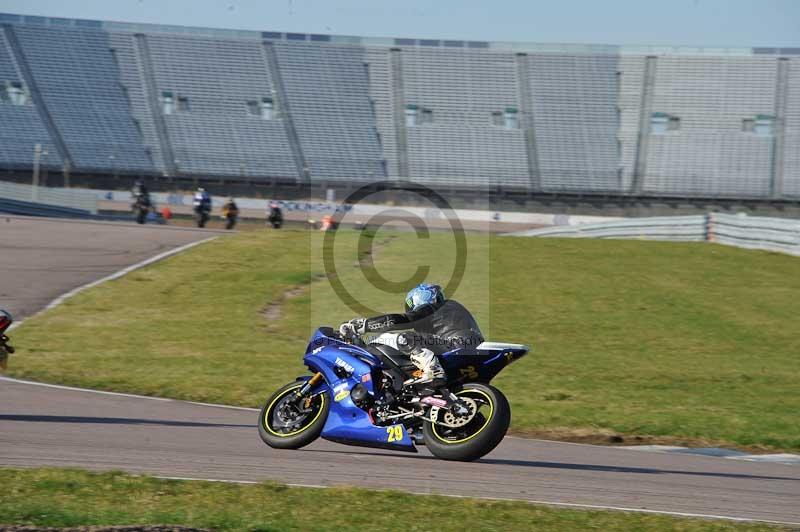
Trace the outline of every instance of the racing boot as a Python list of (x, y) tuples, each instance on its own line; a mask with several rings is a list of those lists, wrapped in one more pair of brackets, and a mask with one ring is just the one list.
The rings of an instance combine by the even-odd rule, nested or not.
[[(447, 382), (445, 372), (438, 359), (431, 350), (424, 348), (418, 348), (413, 351), (410, 356), (411, 361), (419, 368), (412, 379), (408, 379), (404, 384), (411, 386), (420, 398), (420, 402), (445, 408), (452, 411), (458, 415), (466, 415), (469, 411), (461, 401), (445, 387)], [(438, 394), (441, 398), (433, 396)]]
[(416, 348), (410, 354), (410, 360), (418, 369), (412, 378), (405, 381), (404, 384), (413, 386), (416, 390), (420, 391), (430, 389), (435, 390), (446, 384), (446, 374), (438, 359), (432, 351), (426, 348)]

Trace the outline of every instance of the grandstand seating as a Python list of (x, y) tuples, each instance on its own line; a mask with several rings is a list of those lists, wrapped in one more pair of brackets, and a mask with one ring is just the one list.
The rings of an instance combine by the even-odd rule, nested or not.
[(775, 60), (765, 57), (741, 58), (727, 58), (659, 57), (657, 63), (652, 111), (680, 118), (680, 129), (650, 136), (644, 190), (648, 192), (717, 195), (721, 193), (744, 196), (763, 196), (769, 193), (771, 169), (772, 137), (742, 131), (743, 120), (761, 115), (774, 115), (775, 75)]
[[(44, 155), (40, 160), (43, 166), (61, 167), (62, 163), (59, 153), (52, 142), (49, 134), (32, 102), (28, 101), (22, 105), (15, 105), (8, 101), (0, 101), (0, 165), (10, 168), (22, 168), (31, 166), (34, 156), (34, 148), (36, 144), (41, 144)], [(9, 46), (6, 41), (4, 32), (0, 32), (0, 91), (11, 84), (18, 84), (26, 90), (24, 81), (18, 70)], [(9, 97), (5, 95), (4, 100)]]
[(12, 58), (12, 53), (9, 46), (6, 41), (5, 33), (0, 31), (0, 80), (4, 83), (8, 81), (21, 81), (21, 77), (18, 73), (15, 63)]
[(21, 106), (0, 104), (0, 159), (0, 165), (9, 168), (29, 168), (33, 164), (35, 144), (42, 144), (42, 154), (40, 158), (40, 165), (59, 169), (63, 165), (60, 155), (32, 105)]
[[(787, 93), (785, 120), (783, 162), (783, 188), (782, 192), (784, 196), (800, 197), (800, 68), (789, 68), (787, 84), (790, 89)], [(792, 61), (792, 66), (798, 61)]]
[(150, 154), (156, 170), (163, 175), (170, 174), (165, 160), (165, 155), (162, 151), (162, 145), (152, 117), (152, 110), (148, 92), (141, 80), (141, 73), (144, 68), (137, 46), (135, 37), (130, 34), (111, 33), (109, 37), (114, 57), (119, 69), (120, 79), (121, 84), (126, 88), (131, 114), (136, 121), (142, 136), (141, 140), (145, 148)]
[(45, 164), (61, 165), (60, 151), (67, 154), (73, 167), (86, 172), (124, 172), (139, 175), (173, 175), (251, 180), (310, 179), (317, 182), (359, 182), (389, 178), (448, 188), (692, 197), (800, 198), (800, 49), (749, 48), (725, 50), (386, 39), (207, 29), (48, 18), (0, 14), (0, 84), (22, 84), (31, 98), (22, 105), (0, 99), (0, 168), (30, 167), (34, 145), (39, 142), (49, 152)]
[(46, 106), (67, 147), (75, 167), (86, 170), (153, 172), (153, 165), (141, 141), (141, 137), (129, 112), (129, 106), (118, 77), (116, 66), (113, 62), (107, 33), (92, 29), (76, 29), (44, 28), (21, 25), (13, 28), (24, 51), (24, 55)]
[[(402, 88), (393, 80), (388, 88), (392, 99), (394, 90), (401, 90), (406, 107), (412, 106), (411, 112), (419, 113), (416, 125), (406, 126), (407, 142), (408, 172), (410, 178), (436, 185), (468, 186), (501, 184), (526, 188), (529, 180), (523, 131), (492, 124), (492, 113), (501, 113), (507, 108), (518, 108), (518, 92), (514, 56), (510, 54), (499, 55), (483, 50), (466, 50), (410, 46), (401, 48), (400, 57)], [(422, 114), (426, 111), (432, 112), (431, 121), (426, 121)], [(390, 80), (377, 78), (376, 84)]]
[(616, 137), (619, 126), (617, 114), (617, 56), (601, 54), (531, 54), (526, 57), (534, 101), (533, 115), (539, 164), (542, 176), (542, 188), (546, 190), (597, 191), (620, 191), (620, 160)]
[(187, 98), (188, 110), (177, 109), (164, 117), (180, 172), (192, 174), (246, 176), (298, 176), (297, 169), (282, 120), (264, 120), (260, 116), (248, 114), (248, 102), (260, 102), (264, 99), (274, 98), (274, 86), (261, 45), (257, 42), (181, 37), (169, 35), (147, 35), (157, 90), (156, 100), (162, 99), (164, 91), (173, 93), (173, 98)]
[(394, 100), (395, 94), (393, 90), (394, 83), (389, 53), (384, 48), (365, 48), (365, 60), (367, 65), (369, 96), (374, 114), (375, 126), (385, 163), (385, 173), (389, 176), (397, 177), (401, 175), (399, 164), (398, 145), (394, 106)]
[(369, 99), (369, 93), (363, 48), (358, 46), (308, 43), (276, 42), (275, 48), (284, 87), (305, 160), (314, 178), (384, 179), (385, 174), (382, 164), (382, 156)]

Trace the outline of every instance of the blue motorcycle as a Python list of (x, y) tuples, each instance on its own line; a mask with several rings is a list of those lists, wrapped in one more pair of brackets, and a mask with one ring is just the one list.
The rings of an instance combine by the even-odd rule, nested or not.
[(471, 461), (486, 455), (502, 441), (509, 426), (511, 414), (507, 398), (488, 382), (504, 368), (528, 353), (529, 349), (526, 345), (485, 342), (473, 349), (457, 349), (441, 354), (440, 359), (447, 375), (447, 386), (437, 391), (428, 390), (423, 396), (411, 382), (417, 369), (397, 344), (399, 333), (386, 333), (366, 341), (356, 337), (346, 337), (330, 328), (322, 327), (315, 331), (307, 347), (304, 362), (313, 375), (304, 376), (278, 390), (266, 402), (260, 413), (258, 426), (261, 439), (272, 448), (299, 449), (320, 437), (344, 444), (417, 452), (416, 445), (424, 443), (433, 455), (444, 460)]

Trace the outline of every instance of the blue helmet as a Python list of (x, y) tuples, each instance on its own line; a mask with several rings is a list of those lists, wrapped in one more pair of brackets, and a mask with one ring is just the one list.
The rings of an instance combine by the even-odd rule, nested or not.
[(441, 286), (427, 283), (421, 283), (406, 294), (405, 306), (406, 312), (414, 311), (422, 306), (430, 304), (436, 306), (445, 302), (445, 296)]

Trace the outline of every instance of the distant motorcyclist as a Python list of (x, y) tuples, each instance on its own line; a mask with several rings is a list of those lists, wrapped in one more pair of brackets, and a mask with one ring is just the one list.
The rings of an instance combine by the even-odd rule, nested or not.
[(445, 372), (437, 356), (447, 351), (458, 348), (475, 348), (485, 340), (474, 317), (465, 307), (456, 301), (446, 299), (443, 290), (439, 285), (423, 283), (410, 290), (405, 298), (405, 314), (388, 314), (367, 318), (355, 318), (340, 325), (340, 332), (344, 335), (362, 335), (366, 333), (379, 333), (396, 330), (411, 329), (415, 333), (401, 335), (398, 340), (399, 348), (409, 353), (411, 361), (419, 368), (419, 375), (409, 384), (426, 385), (435, 388), (445, 385), (446, 379)]
[(237, 222), (239, 213), (239, 208), (235, 202), (233, 197), (229, 197), (227, 201), (222, 208), (222, 216), (226, 221), (226, 230), (232, 230), (235, 226)]
[(283, 217), (281, 209), (277, 202), (271, 202), (269, 206), (267, 221), (271, 224), (273, 228), (278, 229), (282, 226), (283, 221)]
[(148, 214), (153, 207), (149, 192), (143, 182), (137, 179), (135, 182), (131, 192), (133, 197), (133, 201), (131, 207), (134, 213), (136, 222), (140, 224), (144, 224)]
[(203, 188), (199, 187), (196, 192), (193, 199), (193, 209), (195, 213), (196, 223), (199, 228), (203, 228), (209, 219), (212, 207), (212, 202), (211, 197), (207, 191)]
[(137, 179), (134, 183), (132, 190), (132, 194), (134, 198), (141, 196), (149, 196), (149, 192), (147, 188), (141, 179)]

